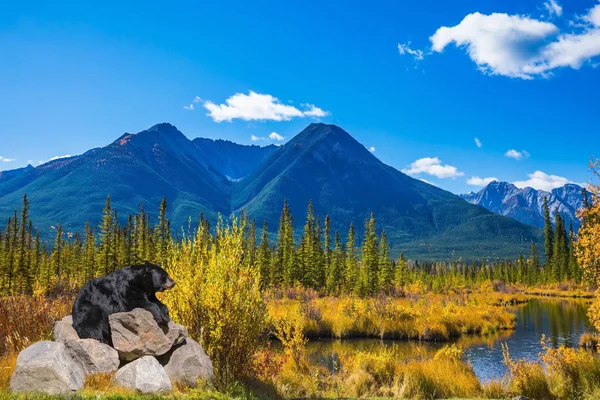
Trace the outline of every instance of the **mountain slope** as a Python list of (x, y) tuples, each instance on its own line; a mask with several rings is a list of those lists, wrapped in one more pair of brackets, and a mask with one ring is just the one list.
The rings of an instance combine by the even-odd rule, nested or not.
[(435, 257), (466, 256), (496, 256), (507, 254), (516, 254), (541, 237), (538, 229), (494, 214), (480, 207), (474, 206), (448, 192), (408, 176), (384, 164), (341, 128), (333, 125), (313, 124), (267, 158), (253, 174), (234, 186), (232, 205), (235, 210), (246, 209), (249, 215), (258, 220), (266, 219), (272, 230), (276, 228), (284, 197), (288, 202), (297, 225), (301, 227), (307, 204), (312, 199), (316, 214), (329, 214), (336, 228), (345, 231), (351, 221), (361, 232), (364, 221), (371, 212), (375, 213), (379, 228), (385, 229), (394, 248), (406, 250), (409, 255), (425, 255)]
[(53, 161), (40, 166), (0, 185), (0, 215), (6, 215), (20, 205), (23, 194), (27, 193), (32, 205), (31, 214), (33, 221), (43, 229), (61, 222), (69, 229), (81, 229), (86, 219), (96, 223), (104, 206), (106, 195), (110, 194), (115, 208), (124, 215), (137, 211), (141, 202), (151, 211), (156, 210), (163, 196), (168, 198), (173, 211), (171, 217), (179, 226), (185, 225), (189, 216), (196, 220), (201, 210), (211, 217), (216, 217), (217, 212), (228, 214), (230, 210), (229, 198), (230, 184), (225, 178), (208, 170), (192, 143), (172, 125), (160, 124), (134, 135), (125, 134), (106, 147), (89, 151), (82, 155)]
[(276, 230), (284, 199), (288, 199), (298, 235), (301, 231), (308, 202), (312, 199), (317, 215), (330, 215), (333, 225), (344, 237), (351, 222), (361, 234), (365, 220), (373, 211), (378, 222), (378, 229), (385, 229), (395, 255), (402, 251), (414, 258), (488, 257), (493, 258), (516, 257), (520, 251), (527, 251), (531, 241), (540, 241), (540, 230), (475, 206), (448, 192), (408, 176), (384, 164), (342, 129), (334, 125), (312, 124), (285, 145), (278, 147), (241, 146), (230, 142), (198, 139), (190, 141), (172, 125), (160, 124), (137, 134), (125, 134), (108, 146), (91, 150), (81, 155), (57, 160), (13, 174), (11, 178), (0, 181), (0, 217), (5, 218), (21, 205), (23, 193), (27, 193), (31, 203), (31, 218), (43, 232), (49, 232), (49, 226), (62, 222), (67, 231), (81, 230), (86, 220), (97, 225), (108, 193), (121, 217), (138, 210), (141, 201), (154, 217), (163, 195), (168, 199), (171, 224), (174, 230), (186, 227), (190, 218), (194, 224), (201, 212), (214, 222), (218, 213), (225, 215), (243, 210), (259, 222), (266, 219), (273, 234)]
[(577, 210), (582, 206), (583, 197), (582, 193), (583, 188), (576, 184), (567, 184), (560, 188), (556, 188), (549, 192), (528, 187), (521, 189), (510, 183), (504, 182), (492, 182), (476, 193), (459, 195), (470, 203), (479, 205), (495, 213), (513, 218), (519, 221), (539, 227), (544, 227), (543, 208), (543, 200), (547, 197), (552, 221), (554, 222), (556, 209), (567, 222), (572, 221), (574, 229), (578, 229), (580, 223), (576, 215)]
[(220, 139), (214, 140), (203, 138), (197, 138), (192, 141), (207, 164), (213, 169), (222, 175), (233, 181), (241, 179), (251, 174), (260, 164), (266, 157), (278, 148), (274, 145), (270, 145), (262, 147), (256, 145), (246, 146)]

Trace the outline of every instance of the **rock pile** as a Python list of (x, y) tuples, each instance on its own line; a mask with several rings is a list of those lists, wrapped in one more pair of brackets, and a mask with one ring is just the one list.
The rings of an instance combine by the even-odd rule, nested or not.
[(171, 391), (174, 383), (194, 387), (200, 380), (209, 381), (213, 379), (213, 365), (201, 345), (189, 338), (185, 328), (170, 321), (167, 327), (158, 325), (149, 311), (139, 308), (132, 311), (113, 314), (109, 318), (113, 347), (99, 342), (93, 339), (80, 339), (72, 325), (72, 319), (70, 315), (54, 324), (54, 342), (48, 341), (38, 342), (22, 351), (17, 358), (17, 364), (9, 385), (13, 392), (40, 392), (50, 394), (72, 394), (83, 387), (86, 376), (98, 373), (115, 373), (113, 379), (117, 385), (144, 393), (166, 393)]

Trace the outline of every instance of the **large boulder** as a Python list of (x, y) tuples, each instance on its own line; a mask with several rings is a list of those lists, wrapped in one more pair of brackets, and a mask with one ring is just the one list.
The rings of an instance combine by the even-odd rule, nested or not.
[(165, 370), (172, 382), (176, 382), (191, 387), (195, 387), (199, 380), (208, 381), (212, 381), (214, 375), (213, 366), (211, 361), (200, 344), (188, 337), (184, 343), (176, 347), (166, 354), (157, 359), (163, 365)]
[(129, 312), (116, 313), (109, 316), (109, 326), (110, 324), (113, 347), (118, 351), (121, 358), (126, 361), (131, 361), (144, 356), (159, 356), (164, 354), (170, 350), (173, 343), (155, 321), (152, 315), (149, 311), (139, 308), (137, 308)]
[(73, 320), (71, 315), (67, 315), (61, 320), (55, 322), (53, 332), (55, 342), (60, 342), (64, 343), (70, 340), (76, 340), (80, 338), (77, 333), (73, 327)]
[(144, 394), (165, 393), (172, 391), (172, 384), (167, 374), (156, 358), (149, 356), (144, 356), (126, 365), (117, 371), (114, 377), (114, 383), (125, 388), (136, 390)]
[(166, 334), (173, 346), (175, 346), (184, 343), (188, 335), (186, 328), (173, 322), (174, 321), (169, 321)]
[(65, 345), (68, 355), (74, 360), (81, 365), (86, 375), (90, 375), (98, 373), (111, 373), (118, 369), (120, 362), (118, 352), (113, 348), (94, 339), (79, 339), (66, 341)]
[(43, 341), (38, 342), (23, 350), (18, 356), (16, 366), (10, 381), (10, 387), (13, 392), (40, 392), (53, 395), (63, 395), (70, 394), (82, 388), (84, 384), (84, 372), (81, 366), (68, 355), (64, 343)]

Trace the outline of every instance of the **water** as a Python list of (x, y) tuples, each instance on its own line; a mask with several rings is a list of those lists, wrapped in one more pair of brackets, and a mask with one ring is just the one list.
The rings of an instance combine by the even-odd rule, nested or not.
[[(503, 364), (502, 343), (507, 343), (512, 359), (536, 360), (541, 349), (540, 341), (543, 333), (554, 348), (562, 344), (576, 348), (582, 333), (594, 331), (586, 315), (588, 305), (586, 301), (558, 299), (532, 299), (527, 304), (513, 309), (517, 317), (517, 325), (514, 331), (505, 332), (493, 337), (484, 338), (466, 337), (459, 339), (456, 343), (464, 349), (465, 358), (472, 366), (481, 382), (502, 378), (507, 370)], [(380, 349), (393, 347), (402, 360), (429, 358), (445, 343), (394, 341), (382, 341), (375, 339), (351, 339), (349, 340), (324, 340), (310, 341), (306, 348), (310, 360), (314, 363), (320, 363), (332, 371), (339, 367), (339, 353), (351, 351), (376, 351)]]

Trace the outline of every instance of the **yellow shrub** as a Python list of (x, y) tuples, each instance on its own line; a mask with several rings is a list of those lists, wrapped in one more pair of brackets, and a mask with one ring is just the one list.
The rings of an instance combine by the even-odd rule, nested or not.
[(200, 229), (195, 238), (184, 239), (181, 244), (172, 244), (167, 270), (177, 284), (173, 290), (164, 293), (162, 299), (169, 308), (173, 319), (188, 328), (191, 336), (199, 340), (212, 360), (219, 384), (228, 384), (251, 371), (255, 354), (262, 344), (261, 337), (266, 328), (266, 308), (260, 292), (260, 272), (256, 266), (243, 263), (244, 247), (243, 240), (244, 224), (234, 219), (229, 226), (219, 220), (215, 242), (207, 245)]

